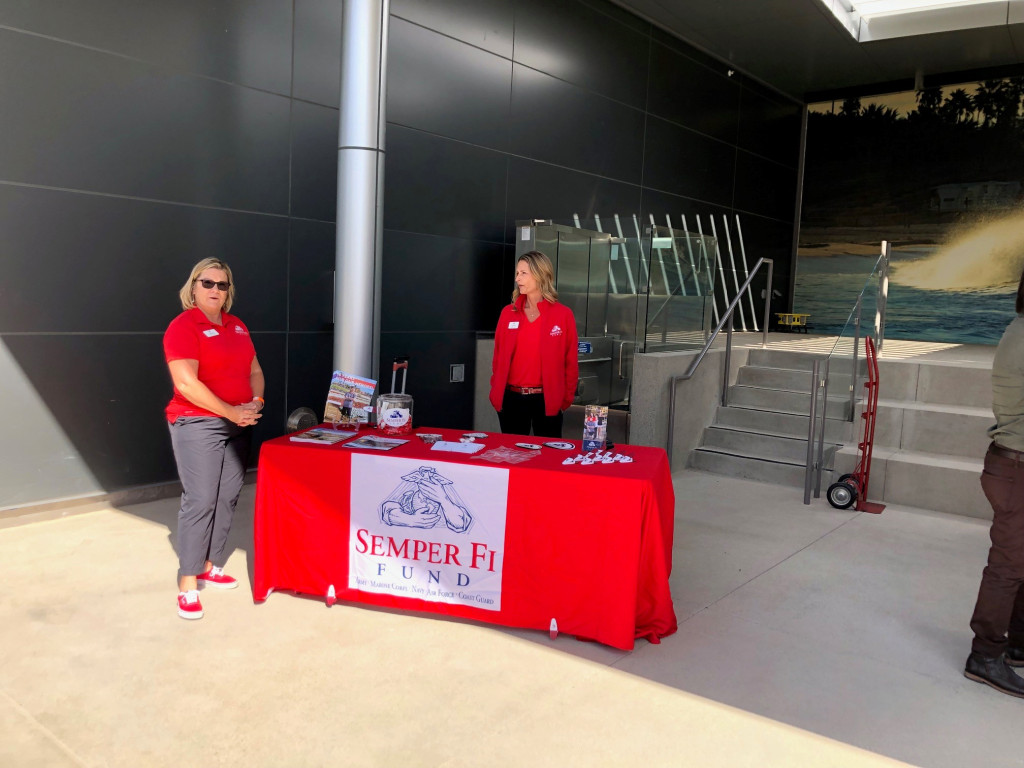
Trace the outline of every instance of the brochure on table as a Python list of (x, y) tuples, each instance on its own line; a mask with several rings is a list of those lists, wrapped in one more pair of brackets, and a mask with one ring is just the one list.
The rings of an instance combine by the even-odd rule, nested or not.
[(336, 370), (331, 380), (325, 408), (324, 421), (337, 426), (358, 426), (369, 422), (369, 414), (372, 410), (372, 398), (377, 381)]

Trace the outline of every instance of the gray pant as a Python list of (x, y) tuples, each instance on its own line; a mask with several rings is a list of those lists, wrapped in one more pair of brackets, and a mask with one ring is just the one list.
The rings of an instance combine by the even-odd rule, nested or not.
[(242, 428), (223, 418), (194, 417), (178, 419), (169, 426), (173, 450), (183, 490), (178, 518), (179, 577), (201, 574), (208, 559), (216, 567), (223, 567), (227, 559), (226, 547), (234, 511), (243, 483), (251, 439), (251, 428)]

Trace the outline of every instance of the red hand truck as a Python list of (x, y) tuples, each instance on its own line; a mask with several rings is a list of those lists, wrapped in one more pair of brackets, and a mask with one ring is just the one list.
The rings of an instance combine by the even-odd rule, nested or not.
[(858, 445), (859, 458), (853, 473), (843, 475), (827, 489), (827, 497), (830, 504), (837, 509), (847, 509), (856, 502), (856, 510), (876, 514), (882, 513), (886, 505), (867, 501), (867, 495), (871, 466), (878, 397), (879, 373), (876, 348), (872, 338), (868, 335), (865, 339), (867, 373), (865, 407), (861, 417), (864, 421), (863, 439)]

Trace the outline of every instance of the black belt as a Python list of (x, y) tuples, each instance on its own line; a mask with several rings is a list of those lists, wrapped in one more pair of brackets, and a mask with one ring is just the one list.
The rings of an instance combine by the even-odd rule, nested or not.
[(541, 394), (543, 391), (542, 387), (520, 387), (509, 385), (508, 389), (514, 393), (525, 395), (537, 394)]
[(1024, 452), (1008, 449), (994, 442), (990, 444), (988, 451), (992, 453), (1012, 460), (1019, 461), (1024, 460)]

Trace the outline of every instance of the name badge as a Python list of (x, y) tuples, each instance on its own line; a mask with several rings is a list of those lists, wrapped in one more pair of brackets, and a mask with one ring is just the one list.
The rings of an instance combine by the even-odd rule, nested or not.
[(508, 327), (508, 329), (517, 329), (519, 326), (519, 321), (510, 321)]
[(208, 337), (213, 337), (219, 335), (218, 331), (215, 329), (208, 329), (204, 331), (203, 330), (203, 334)]

